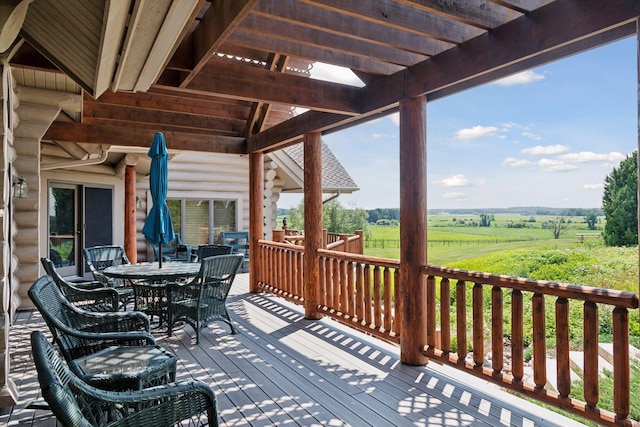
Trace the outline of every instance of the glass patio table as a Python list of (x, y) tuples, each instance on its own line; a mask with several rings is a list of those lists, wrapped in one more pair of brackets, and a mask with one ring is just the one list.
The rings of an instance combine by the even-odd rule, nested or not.
[(136, 264), (123, 264), (106, 268), (103, 272), (106, 276), (129, 280), (133, 285), (135, 306), (133, 310), (145, 312), (152, 320), (157, 314), (160, 328), (168, 317), (168, 296), (167, 287), (168, 283), (182, 281), (197, 275), (200, 268), (200, 263), (180, 262), (175, 262), (163, 262), (161, 269), (158, 262), (148, 262)]

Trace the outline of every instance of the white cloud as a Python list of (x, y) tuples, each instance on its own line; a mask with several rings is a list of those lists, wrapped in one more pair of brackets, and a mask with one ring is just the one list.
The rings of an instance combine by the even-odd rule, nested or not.
[(545, 76), (541, 74), (538, 74), (531, 70), (527, 70), (496, 81), (493, 83), (503, 86), (525, 85), (536, 82), (545, 79)]
[(477, 139), (494, 135), (500, 130), (496, 127), (490, 126), (476, 126), (471, 128), (462, 129), (456, 132), (456, 136), (458, 139), (465, 140)]
[(569, 162), (580, 163), (602, 161), (609, 163), (618, 163), (625, 159), (625, 155), (619, 152), (603, 153), (598, 153), (583, 151), (584, 152), (570, 153), (564, 154), (558, 157), (562, 160)]
[(399, 111), (388, 116), (394, 125), (399, 126), (400, 122)]
[(470, 181), (462, 174), (456, 174), (443, 179), (436, 182), (445, 187), (456, 187), (465, 186), (469, 185)]
[(548, 172), (564, 172), (577, 169), (577, 166), (571, 165), (559, 160), (546, 159), (542, 159), (536, 163), (545, 171)]
[(539, 141), (543, 139), (542, 137), (533, 133), (529, 132), (523, 132), (522, 135), (523, 136), (531, 140)]
[(455, 200), (467, 200), (467, 196), (463, 193), (457, 192), (448, 192), (450, 193), (445, 193), (443, 196), (444, 199)]
[(523, 149), (521, 152), (524, 154), (535, 155), (556, 155), (560, 154), (565, 153), (569, 150), (569, 147), (562, 145), (551, 145), (547, 146), (537, 146)]
[(503, 166), (520, 167), (525, 167), (531, 165), (531, 161), (524, 159), (518, 159), (513, 157), (509, 157), (505, 159), (504, 159), (502, 163)]
[(311, 78), (321, 80), (355, 86), (359, 87), (363, 87), (364, 83), (348, 68), (333, 65), (319, 62), (315, 62), (310, 71)]
[(584, 184), (583, 187), (584, 189), (591, 190), (601, 190), (604, 188), (604, 184), (602, 183), (597, 183), (595, 184)]
[(392, 134), (374, 133), (372, 135), (373, 140), (374, 139), (384, 139), (393, 138), (397, 138), (397, 135)]

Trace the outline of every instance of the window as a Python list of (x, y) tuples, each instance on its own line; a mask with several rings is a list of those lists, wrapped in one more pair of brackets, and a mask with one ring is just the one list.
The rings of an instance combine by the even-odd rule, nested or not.
[(171, 215), (175, 232), (180, 233), (182, 241), (187, 244), (193, 245), (217, 243), (221, 243), (221, 232), (236, 230), (236, 222), (237, 214), (236, 210), (237, 204), (236, 200), (192, 199), (168, 199), (167, 202)]

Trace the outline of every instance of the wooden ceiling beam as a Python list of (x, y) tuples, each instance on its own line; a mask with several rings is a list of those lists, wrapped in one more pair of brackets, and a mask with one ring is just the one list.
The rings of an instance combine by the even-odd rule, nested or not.
[(598, 0), (583, 0), (578, 4), (570, 0), (558, 0), (485, 34), (462, 44), (459, 48), (439, 54), (394, 75), (373, 80), (363, 90), (363, 115), (355, 118), (336, 114), (332, 115), (309, 111), (247, 139), (248, 151), (269, 151), (299, 137), (306, 132), (324, 131), (365, 120), (396, 108), (399, 100), (426, 94), (430, 98), (442, 91), (452, 94), (470, 87), (466, 82), (472, 79), (492, 81), (599, 45), (607, 38), (621, 37), (620, 31), (632, 31), (632, 24), (640, 14), (640, 2), (632, 0), (618, 0), (615, 8)]
[(189, 84), (188, 88), (219, 95), (258, 102), (278, 103), (303, 107), (316, 110), (356, 114), (360, 112), (359, 104), (360, 90), (351, 86), (316, 80), (292, 74), (288, 74), (219, 61), (213, 59), (203, 68), (195, 79)]
[(335, 49), (335, 46), (323, 47), (304, 45), (293, 39), (288, 39), (268, 38), (261, 34), (248, 31), (242, 29), (238, 29), (228, 38), (229, 42), (250, 47), (273, 51), (289, 56), (295, 56), (326, 63), (345, 67), (379, 75), (387, 75), (395, 73), (405, 67), (393, 64), (389, 64), (379, 60), (354, 56), (354, 54), (341, 52)]
[[(116, 126), (85, 124), (66, 122), (54, 122), (44, 135), (43, 140), (60, 141), (110, 145), (150, 147), (157, 129), (140, 128)], [(246, 154), (246, 142), (245, 138), (199, 134), (184, 132), (164, 132), (167, 149), (222, 153), (241, 154)]]
[(227, 103), (221, 103), (219, 97), (217, 102), (211, 100), (197, 98), (188, 92), (182, 92), (176, 91), (168, 94), (150, 92), (128, 93), (107, 91), (101, 97), (96, 100), (85, 94), (84, 105), (94, 109), (100, 108), (94, 107), (88, 104), (109, 105), (113, 105), (125, 108), (136, 108), (161, 111), (231, 119), (245, 120), (250, 108), (248, 105), (235, 105)]
[(188, 86), (202, 68), (206, 65), (209, 60), (218, 50), (233, 31), (256, 4), (259, 0), (217, 0), (212, 3), (211, 7), (206, 11), (199, 24), (191, 35), (191, 42), (193, 69), (187, 76), (181, 84), (182, 88)]
[(318, 7), (314, 5), (297, 2), (290, 3), (279, 0), (261, 0), (251, 14), (262, 14), (268, 18), (282, 20), (303, 25), (342, 36), (379, 44), (427, 56), (433, 55), (443, 51), (454, 45), (440, 40), (427, 39), (417, 34), (395, 27), (371, 25), (370, 21), (351, 16), (347, 19), (336, 11)]
[(413, 53), (367, 41), (325, 31), (315, 28), (296, 24), (263, 15), (251, 14), (245, 18), (240, 28), (260, 34), (261, 39), (265, 39), (265, 43), (272, 44), (272, 39), (283, 39), (293, 41), (297, 44), (311, 46), (323, 49), (329, 48), (334, 52), (341, 52), (345, 54), (359, 56), (367, 59), (405, 66), (413, 65), (426, 59), (425, 55)]
[(351, 16), (367, 20), (378, 25), (385, 25), (398, 28), (424, 36), (452, 43), (461, 43), (482, 34), (484, 30), (412, 7), (399, 3), (394, 0), (376, 0), (374, 8), (369, 2), (346, 0), (299, 0), (301, 1), (332, 10)]
[(195, 129), (208, 130), (214, 132), (222, 132), (228, 134), (240, 135), (243, 129), (245, 121), (244, 119), (228, 119), (202, 115), (189, 114), (130, 107), (123, 108), (121, 105), (112, 105), (96, 103), (85, 103), (83, 114), (83, 123), (89, 123), (97, 121), (113, 121), (139, 123), (149, 126), (169, 125), (187, 129)]
[(581, 41), (599, 33), (612, 31), (635, 19), (640, 13), (640, 2), (629, 0), (620, 0), (614, 9), (597, 0), (585, 0), (577, 4), (570, 0), (559, 0), (519, 18), (461, 45), (459, 49), (453, 49), (432, 57), (386, 79), (375, 80), (364, 90), (363, 111), (375, 110), (394, 104), (401, 99), (433, 94), (445, 89), (452, 93), (452, 86), (467, 87), (464, 82), (469, 79), (481, 77), (485, 81), (492, 81), (594, 46), (585, 46)]
[(433, 0), (395, 0), (401, 3), (413, 7), (470, 25), (489, 30), (521, 16), (520, 12), (489, 1), (478, 2), (477, 0), (459, 0), (448, 2)]

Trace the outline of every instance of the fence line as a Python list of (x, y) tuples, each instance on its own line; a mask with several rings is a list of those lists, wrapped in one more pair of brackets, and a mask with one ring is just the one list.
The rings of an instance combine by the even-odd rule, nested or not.
[[(512, 243), (531, 241), (538, 239), (530, 238), (525, 238), (523, 239), (487, 239), (465, 240), (437, 240), (429, 239), (427, 240), (428, 246), (475, 246), (489, 244)], [(399, 248), (400, 240), (388, 239), (367, 239), (365, 242), (365, 248)]]

